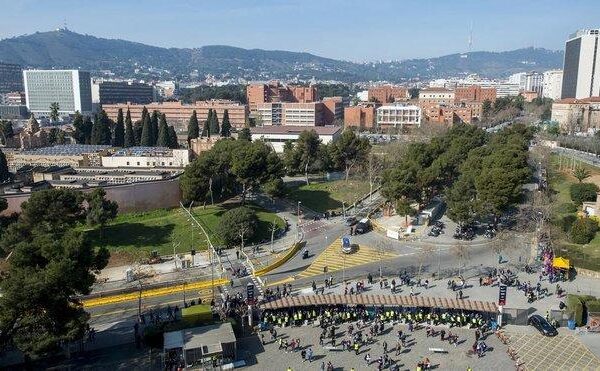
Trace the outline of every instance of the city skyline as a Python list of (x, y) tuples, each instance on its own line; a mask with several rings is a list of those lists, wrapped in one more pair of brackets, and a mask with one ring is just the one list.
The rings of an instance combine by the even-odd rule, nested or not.
[[(504, 51), (533, 46), (561, 51), (569, 34), (581, 28), (598, 28), (598, 23), (594, 16), (600, 12), (600, 3), (589, 1), (532, 1), (521, 4), (516, 8), (496, 1), (478, 2), (468, 0), (455, 3), (442, 3), (407, 1), (400, 4), (390, 1), (381, 1), (375, 6), (357, 2), (336, 0), (327, 2), (305, 1), (231, 1), (226, 4), (207, 2), (200, 4), (184, 1), (169, 4), (158, 1), (149, 1), (143, 9), (129, 1), (119, 2), (111, 0), (103, 2), (61, 0), (49, 3), (32, 0), (11, 2), (1, 0), (0, 5), (9, 16), (0, 25), (0, 39), (55, 29), (64, 25), (76, 32), (89, 34), (99, 37), (128, 40), (156, 46), (193, 48), (208, 45), (228, 45), (250, 49), (283, 50), (306, 52), (331, 58), (355, 61), (392, 60), (433, 57), (469, 51), (470, 30), (472, 25), (472, 51)], [(523, 27), (506, 27), (519, 24)], [(93, 20), (87, 14), (95, 14)]]

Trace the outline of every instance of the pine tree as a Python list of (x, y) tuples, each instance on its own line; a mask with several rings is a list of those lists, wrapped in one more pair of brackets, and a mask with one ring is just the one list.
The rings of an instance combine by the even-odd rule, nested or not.
[(0, 183), (3, 183), (8, 181), (11, 179), (11, 175), (9, 171), (7, 161), (5, 156), (3, 152), (0, 150)]
[(174, 126), (169, 126), (168, 130), (169, 144), (169, 148), (170, 148), (174, 149), (179, 148), (178, 140), (176, 132), (174, 128)]
[(187, 134), (188, 144), (192, 138), (193, 139), (198, 138), (199, 134), (199, 127), (196, 110), (194, 110), (189, 120), (187, 131), (188, 135)]
[(129, 108), (128, 109), (126, 114), (125, 123), (124, 143), (124, 147), (130, 147), (135, 146), (135, 138), (133, 130), (133, 124), (132, 126), (131, 116)]
[(158, 111), (154, 110), (151, 117), (151, 138), (152, 146), (156, 145), (156, 144), (158, 138), (159, 130), (159, 118), (160, 114)]
[(221, 127), (221, 137), (230, 137), (231, 133), (231, 126), (229, 118), (228, 110), (226, 109), (225, 108), (223, 115), (223, 119)]
[(124, 145), (124, 121), (122, 108), (118, 110), (117, 121), (114, 130), (114, 138), (113, 145), (117, 147), (123, 147)]
[(169, 130), (167, 125), (166, 118), (165, 114), (161, 114), (160, 118), (160, 122), (158, 130), (158, 136), (156, 144), (156, 146), (161, 147), (169, 147)]
[(218, 118), (216, 110), (212, 110), (212, 115), (210, 118), (210, 131), (211, 135), (218, 135), (220, 134), (220, 130)]
[(146, 115), (142, 125), (142, 130), (140, 138), (140, 146), (150, 147), (153, 146), (152, 140), (152, 136), (151, 119), (149, 115)]
[(111, 121), (103, 109), (99, 114), (96, 115), (92, 129), (91, 140), (91, 144), (100, 145), (110, 145), (112, 140), (112, 134), (110, 129)]

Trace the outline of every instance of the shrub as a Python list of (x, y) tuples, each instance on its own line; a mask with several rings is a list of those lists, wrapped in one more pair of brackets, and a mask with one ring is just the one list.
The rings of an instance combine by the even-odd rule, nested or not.
[(587, 301), (585, 304), (586, 309), (589, 316), (589, 313), (600, 313), (600, 300), (599, 300), (595, 299), (597, 300)]
[(579, 218), (573, 222), (570, 233), (571, 241), (578, 244), (586, 244), (590, 242), (595, 236), (595, 235), (598, 230), (598, 223), (591, 219), (586, 217), (582, 218)]
[(242, 206), (229, 210), (222, 215), (221, 219), (216, 231), (218, 235), (228, 247), (233, 246), (242, 242), (242, 235), (243, 237), (244, 243), (251, 240), (255, 232), (258, 225), (258, 218), (255, 212), (251, 209)]
[(595, 201), (599, 190), (598, 186), (592, 183), (577, 183), (570, 186), (570, 195), (571, 199), (576, 205), (580, 205), (584, 202), (588, 202)]
[(566, 312), (572, 318), (575, 320), (577, 326), (583, 326), (583, 304), (576, 295), (567, 294), (566, 305), (567, 305)]
[(571, 202), (564, 202), (566, 203), (561, 203), (556, 209), (557, 212), (561, 214), (575, 213), (577, 210), (577, 206)]
[(573, 223), (577, 220), (577, 216), (572, 214), (568, 214), (570, 215), (565, 215), (561, 220), (561, 225), (562, 229), (564, 232), (568, 232), (571, 230)]

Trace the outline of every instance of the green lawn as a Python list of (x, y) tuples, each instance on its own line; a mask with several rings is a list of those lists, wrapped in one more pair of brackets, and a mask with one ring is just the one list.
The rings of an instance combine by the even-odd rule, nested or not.
[[(600, 270), (600, 233), (596, 234), (595, 238), (586, 245), (581, 245), (570, 242), (567, 234), (561, 231), (558, 235), (562, 238), (554, 241), (556, 254), (571, 259), (572, 263), (577, 267), (594, 270)], [(551, 159), (551, 169), (549, 169), (550, 185), (555, 193), (553, 197), (552, 212), (552, 219), (556, 223), (563, 217), (571, 213), (564, 211), (563, 204), (572, 202), (569, 190), (571, 185), (577, 183), (577, 180), (572, 176), (568, 170), (559, 170), (559, 161), (558, 156), (553, 155)], [(600, 174), (600, 169), (586, 164), (579, 164), (579, 166), (583, 166), (589, 170), (592, 176)], [(563, 166), (566, 161), (563, 158)]]
[[(86, 231), (94, 246), (105, 246), (112, 252), (127, 256), (131, 259), (148, 256), (151, 251), (155, 250), (164, 255), (173, 253), (173, 244), (177, 245), (176, 252), (189, 252), (193, 246), (197, 250), (207, 249), (207, 241), (198, 227), (194, 227), (194, 234), (192, 234), (192, 227), (187, 215), (179, 208), (166, 210), (162, 209), (149, 212), (120, 214), (108, 225), (103, 229), (102, 233), (97, 229)], [(193, 208), (193, 213), (206, 230), (215, 246), (222, 243), (215, 233), (216, 227), (222, 214), (229, 208), (237, 206), (233, 204), (209, 206), (204, 209), (200, 207)], [(285, 222), (274, 214), (251, 204), (246, 205), (255, 210), (259, 219), (259, 226), (257, 234), (250, 243), (271, 238), (271, 226), (274, 221), (279, 228), (285, 228)]]
[(292, 188), (289, 193), (288, 197), (296, 201), (301, 201), (303, 205), (317, 212), (322, 212), (334, 210), (338, 211), (342, 211), (342, 201), (347, 206), (353, 203), (359, 198), (369, 192), (369, 185), (368, 181), (360, 180), (349, 180), (347, 183), (344, 179), (326, 182), (314, 182), (310, 184)]

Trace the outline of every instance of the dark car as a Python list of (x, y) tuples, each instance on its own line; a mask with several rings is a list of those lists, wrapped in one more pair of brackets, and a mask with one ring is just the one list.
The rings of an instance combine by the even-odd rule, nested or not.
[(370, 229), (370, 223), (369, 219), (365, 218), (363, 219), (361, 219), (356, 225), (355, 229), (355, 233), (360, 234), (362, 234), (367, 233)]
[(542, 335), (551, 337), (559, 334), (555, 327), (550, 324), (546, 319), (539, 315), (532, 315), (528, 320), (528, 324), (534, 326)]

